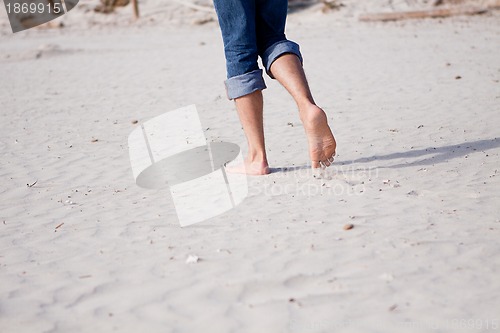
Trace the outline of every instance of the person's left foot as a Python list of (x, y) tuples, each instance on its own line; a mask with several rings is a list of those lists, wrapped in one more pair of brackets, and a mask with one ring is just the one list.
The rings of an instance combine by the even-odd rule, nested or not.
[(261, 175), (265, 175), (270, 173), (270, 169), (266, 161), (250, 161), (245, 159), (244, 163), (233, 166), (229, 166), (225, 167), (226, 171), (229, 173), (239, 174), (256, 175), (254, 176)]

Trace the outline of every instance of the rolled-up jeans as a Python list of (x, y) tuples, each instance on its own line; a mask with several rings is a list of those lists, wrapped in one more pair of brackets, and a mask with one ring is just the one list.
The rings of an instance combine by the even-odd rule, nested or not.
[(259, 55), (268, 75), (273, 78), (270, 69), (273, 62), (284, 54), (295, 54), (302, 61), (299, 45), (287, 39), (284, 33), (287, 13), (288, 0), (213, 0), (222, 33), (226, 61), (227, 77), (225, 83), (228, 99), (235, 99), (266, 88), (263, 76), (263, 72), (259, 67), (257, 62)]

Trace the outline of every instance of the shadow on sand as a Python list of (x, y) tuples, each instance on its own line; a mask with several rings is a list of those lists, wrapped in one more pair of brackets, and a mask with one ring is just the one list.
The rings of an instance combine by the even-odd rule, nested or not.
[[(413, 162), (396, 163), (398, 164), (383, 166), (379, 166), (379, 168), (397, 168), (421, 166), (431, 165), (446, 162), (450, 160), (468, 155), (477, 152), (483, 152), (500, 147), (500, 138), (495, 138), (491, 139), (486, 139), (439, 147), (430, 147), (423, 149), (404, 151), (406, 152), (399, 152), (383, 155), (375, 155), (361, 158), (349, 161), (340, 161), (334, 164), (334, 166), (351, 166), (357, 164), (368, 163), (376, 161), (388, 161), (398, 159), (406, 159)], [(310, 170), (310, 165), (298, 165), (300, 166), (280, 167), (271, 168), (271, 174), (278, 173), (282, 173), (295, 172), (303, 170)], [(418, 157), (422, 158), (415, 161)]]
[(345, 165), (363, 163), (367, 163), (375, 161), (382, 161), (398, 159), (404, 159), (413, 160), (416, 158), (422, 157), (423, 158), (412, 162), (405, 162), (387, 166), (383, 166), (380, 168), (396, 168), (431, 165), (448, 161), (459, 157), (463, 157), (469, 154), (477, 152), (483, 152), (500, 147), (500, 138), (495, 138), (491, 139), (486, 139), (439, 147), (429, 147), (424, 149), (412, 150), (384, 155), (376, 155), (339, 163), (339, 165)]

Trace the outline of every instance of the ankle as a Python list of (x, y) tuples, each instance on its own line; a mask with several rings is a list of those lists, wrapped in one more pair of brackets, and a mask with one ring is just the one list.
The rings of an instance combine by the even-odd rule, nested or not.
[(299, 114), (300, 118), (304, 124), (320, 121), (324, 121), (324, 118), (326, 118), (326, 115), (323, 110), (316, 105), (314, 104), (310, 104), (308, 105), (304, 105), (299, 108)]
[(257, 151), (252, 151), (250, 150), (247, 155), (246, 160), (247, 162), (252, 163), (259, 163), (268, 165), (267, 164), (267, 159), (266, 154), (265, 152)]
[(315, 101), (309, 98), (303, 98), (305, 99), (295, 101), (300, 112), (306, 111), (312, 108), (316, 107)]

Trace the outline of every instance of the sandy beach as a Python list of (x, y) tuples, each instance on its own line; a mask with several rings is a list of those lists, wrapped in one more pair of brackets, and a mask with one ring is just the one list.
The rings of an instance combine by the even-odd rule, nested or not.
[[(483, 15), (383, 23), (362, 23), (349, 11), (327, 14), (312, 8), (289, 15), (287, 37), (301, 44), (305, 69), (317, 102), (325, 109), (339, 145), (335, 164), (318, 175), (310, 172), (306, 139), (294, 102), (277, 82), (266, 77), (265, 127), (271, 175), (249, 178), (249, 195), (237, 208), (203, 222), (181, 229), (168, 188), (149, 190), (137, 186), (132, 175), (127, 144), (129, 134), (147, 120), (180, 107), (196, 104), (208, 142), (233, 142), (246, 149), (245, 138), (233, 104), (224, 97), (225, 68), (222, 42), (216, 21), (193, 25), (204, 13), (173, 22), (158, 19), (146, 1), (140, 22), (132, 23), (130, 7), (121, 8), (116, 15), (124, 20), (113, 23), (110, 16), (102, 16), (106, 22), (73, 24), (70, 11), (63, 28), (35, 28), (12, 35), (4, 12), (0, 9), (0, 153), (0, 332), (243, 332), (247, 333), (315, 332), (500, 332), (500, 55), (500, 11)], [(75, 9), (75, 18), (90, 15)]]

